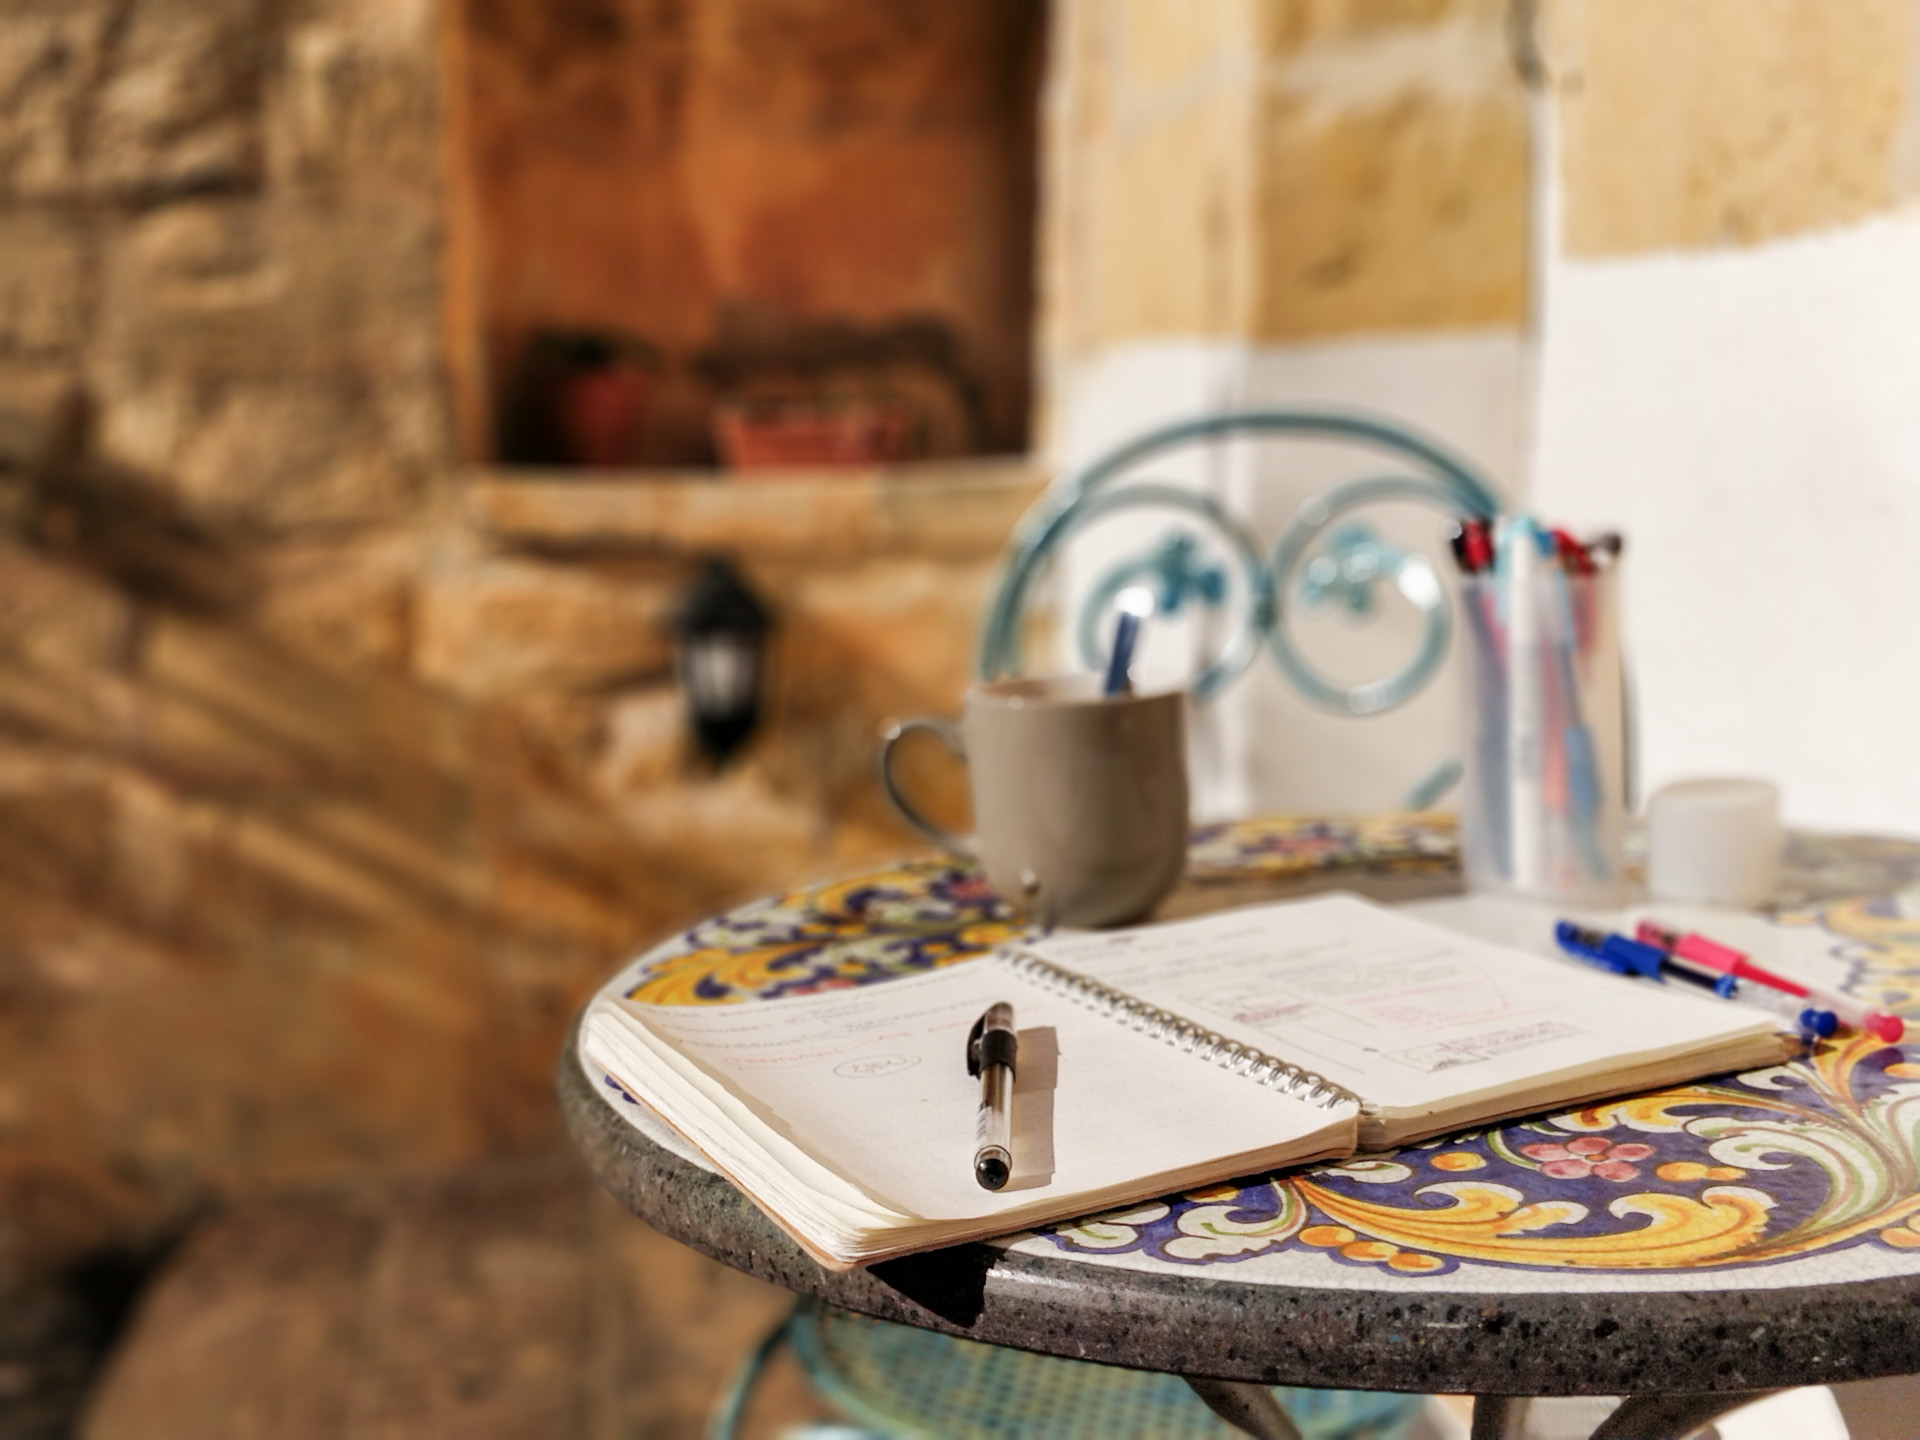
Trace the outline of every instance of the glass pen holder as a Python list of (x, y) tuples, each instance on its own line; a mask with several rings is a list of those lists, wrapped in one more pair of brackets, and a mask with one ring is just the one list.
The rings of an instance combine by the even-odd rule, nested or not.
[(1469, 888), (1585, 904), (1616, 905), (1623, 895), (1625, 721), (1616, 569), (1574, 575), (1545, 560), (1525, 575), (1469, 577), (1462, 583), (1467, 680), (1465, 780), (1461, 817), (1463, 867)]

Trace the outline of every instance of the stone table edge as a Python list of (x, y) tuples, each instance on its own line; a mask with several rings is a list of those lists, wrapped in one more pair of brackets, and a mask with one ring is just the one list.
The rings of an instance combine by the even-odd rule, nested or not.
[(587, 1081), (576, 1054), (578, 1019), (559, 1059), (558, 1091), (566, 1127), (594, 1175), (629, 1211), (668, 1235), (736, 1269), (847, 1309), (993, 1344), (1121, 1366), (1270, 1384), (1440, 1393), (1582, 1395), (1741, 1390), (1871, 1379), (1920, 1371), (1920, 1276), (1766, 1290), (1509, 1294), (1405, 1293), (1244, 1283), (1208, 1276), (1167, 1276), (968, 1246), (920, 1259), (910, 1286), (918, 1293), (986, 1271), (971, 1307), (943, 1304), (944, 1317), (868, 1270), (826, 1272), (729, 1182), (655, 1145), (622, 1119)]

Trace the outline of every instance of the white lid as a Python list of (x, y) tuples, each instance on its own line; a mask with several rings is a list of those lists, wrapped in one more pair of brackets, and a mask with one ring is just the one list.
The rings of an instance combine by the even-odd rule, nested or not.
[(1778, 787), (1765, 780), (1730, 777), (1693, 779), (1670, 784), (1654, 794), (1646, 809), (1648, 891), (1657, 899), (1751, 908), (1766, 904), (1772, 897), (1778, 880), (1782, 842)]

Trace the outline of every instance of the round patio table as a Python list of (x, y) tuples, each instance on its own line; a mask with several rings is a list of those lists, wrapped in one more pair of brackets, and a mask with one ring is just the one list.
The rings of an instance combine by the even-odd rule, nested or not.
[[(1594, 1437), (1676, 1437), (1771, 1390), (1912, 1373), (1920, 1367), (1920, 1051), (1853, 1037), (1770, 1071), (1709, 1080), (1325, 1167), (1242, 1180), (1024, 1235), (899, 1259), (849, 1273), (828, 1273), (569, 1041), (558, 1081), (570, 1134), (599, 1180), (639, 1218), (728, 1265), (852, 1311), (999, 1345), (1181, 1375), (1220, 1414), (1254, 1435), (1293, 1435), (1267, 1385), (1475, 1394), (1475, 1440), (1515, 1433), (1526, 1396), (1627, 1395)], [(1028, 930), (963, 863), (926, 859), (748, 904), (671, 939), (622, 969), (605, 991), (663, 1003), (758, 1003), (962, 962)], [(1358, 823), (1255, 821), (1197, 831), (1189, 880), (1162, 911), (1174, 915), (1336, 886), (1391, 899), (1437, 894), (1453, 885), (1453, 833), (1443, 821), (1397, 818)], [(1920, 1018), (1920, 843), (1794, 835), (1775, 922), (1818, 929), (1847, 992)]]

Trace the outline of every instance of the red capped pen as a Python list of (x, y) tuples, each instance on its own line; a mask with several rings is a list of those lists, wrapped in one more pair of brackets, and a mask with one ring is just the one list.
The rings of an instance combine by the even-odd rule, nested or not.
[(1550, 534), (1560, 564), (1569, 574), (1591, 574), (1595, 572), (1595, 567), (1586, 547), (1564, 529), (1553, 529)]
[(1904, 1033), (1904, 1021), (1896, 1015), (1863, 1006), (1856, 1000), (1778, 974), (1753, 963), (1745, 953), (1695, 933), (1683, 935), (1666, 929), (1649, 920), (1642, 920), (1636, 928), (1636, 937), (1675, 955), (1743, 979), (1747, 979), (1794, 996), (1808, 998), (1833, 1011), (1848, 1026), (1889, 1044), (1899, 1041)]
[(1490, 568), (1493, 561), (1493, 550), (1487, 520), (1480, 518), (1470, 518), (1459, 522), (1451, 539), (1452, 548), (1462, 572), (1469, 575), (1479, 574)]

